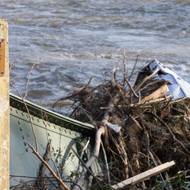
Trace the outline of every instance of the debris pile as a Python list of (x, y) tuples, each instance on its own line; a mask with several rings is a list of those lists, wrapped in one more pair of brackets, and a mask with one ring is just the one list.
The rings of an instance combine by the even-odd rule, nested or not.
[[(131, 85), (125, 74), (123, 78), (117, 79), (117, 69), (113, 70), (111, 80), (104, 83), (96, 87), (90, 87), (89, 83), (72, 95), (61, 99), (63, 101), (69, 98), (75, 102), (71, 116), (76, 119), (93, 124), (97, 130), (95, 138), (91, 140), (93, 149), (92, 154), (86, 163), (86, 168), (90, 169), (94, 161), (98, 160), (102, 167), (102, 173), (98, 176), (93, 176), (88, 189), (118, 189), (122, 188), (127, 189), (186, 189), (190, 188), (189, 176), (190, 174), (190, 112), (190, 85), (169, 69), (165, 67), (157, 61), (154, 60), (141, 70), (138, 75), (134, 85)], [(121, 182), (157, 166), (169, 161), (174, 161), (171, 168), (164, 172), (156, 172), (139, 180), (133, 178), (130, 183), (123, 182), (123, 185), (117, 183)], [(79, 176), (76, 182), (78, 185), (73, 187), (72, 189), (84, 188), (83, 182), (91, 175), (88, 170), (78, 174)]]

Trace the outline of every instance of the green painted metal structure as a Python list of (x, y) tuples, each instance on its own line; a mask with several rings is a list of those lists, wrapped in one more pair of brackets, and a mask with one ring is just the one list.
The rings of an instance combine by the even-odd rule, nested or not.
[[(49, 161), (49, 163), (55, 171), (57, 171), (65, 180), (69, 177), (74, 173), (78, 172), (81, 166), (80, 159), (83, 159), (84, 163), (86, 158), (87, 160), (90, 153), (89, 145), (85, 152), (83, 149), (90, 136), (95, 133), (95, 128), (89, 124), (80, 122), (53, 112), (43, 108), (28, 101), (24, 101), (24, 100), (14, 95), (10, 95), (10, 111), (11, 143), (10, 180), (11, 188), (13, 189), (22, 182), (28, 182), (37, 178), (39, 174), (39, 170), (41, 162), (34, 154), (30, 149), (28, 145), (29, 144), (35, 147), (37, 146), (37, 151), (43, 156), (45, 153), (48, 142), (50, 142), (51, 150), (50, 149), (51, 158)], [(100, 172), (100, 167), (94, 167), (95, 172)], [(49, 175), (48, 171), (45, 172)]]

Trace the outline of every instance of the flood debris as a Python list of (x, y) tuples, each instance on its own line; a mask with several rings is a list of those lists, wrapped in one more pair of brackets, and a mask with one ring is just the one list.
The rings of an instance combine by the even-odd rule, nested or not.
[[(79, 164), (75, 172), (65, 178), (60, 166), (59, 172), (54, 170), (49, 162), (52, 160), (50, 152), (51, 142), (48, 143), (44, 155), (40, 155), (36, 148), (29, 144), (29, 148), (40, 161), (38, 177), (27, 183), (24, 182), (10, 189), (16, 190), (19, 189), (42, 189), (46, 190), (53, 189), (84, 190), (89, 189), (93, 190), (130, 189), (134, 190), (145, 189), (151, 189), (158, 190), (162, 189), (173, 190), (185, 190), (190, 188), (189, 175), (190, 177), (190, 85), (182, 79), (175, 73), (154, 59), (138, 72), (136, 79), (132, 84), (130, 80), (132, 76), (127, 77), (125, 68), (118, 76), (119, 68), (113, 69), (110, 79), (95, 87), (90, 86), (92, 78), (82, 87), (72, 94), (62, 98), (55, 103), (54, 106), (60, 105), (59, 102), (69, 101), (73, 102), (71, 117), (80, 121), (92, 124), (96, 129), (94, 135), (90, 136), (84, 146), (77, 151), (68, 146), (67, 149), (72, 151), (78, 158)], [(97, 165), (100, 169), (100, 172), (95, 172)]]
[[(117, 69), (113, 70), (111, 79), (95, 87), (90, 87), (89, 83), (69, 97), (74, 101), (71, 117), (84, 122), (88, 122), (94, 125), (97, 130), (95, 138), (91, 140), (91, 144), (94, 149), (90, 158), (86, 163), (86, 167), (90, 169), (92, 164), (95, 160), (102, 163), (102, 174), (99, 176), (92, 176), (87, 171), (79, 174), (80, 176), (76, 182), (81, 188), (85, 189), (84, 180), (89, 178), (90, 175), (92, 178), (89, 189), (118, 189), (122, 188), (127, 189), (186, 189), (190, 187), (189, 179), (190, 169), (190, 85), (182, 79), (174, 72), (157, 61), (153, 60), (146, 65), (138, 74), (133, 86), (129, 81), (125, 73), (123, 73), (123, 77), (117, 78)], [(132, 183), (136, 176), (143, 175), (152, 168), (157, 167), (161, 167), (164, 162), (170, 162), (172, 167), (167, 171), (157, 173), (147, 180), (148, 175), (137, 183)], [(122, 181), (128, 182), (132, 179), (131, 183), (125, 183), (121, 186)], [(72, 189), (80, 189), (74, 185)], [(102, 159), (106, 155), (107, 160)], [(60, 99), (63, 101), (68, 97)]]
[[(163, 81), (167, 82), (167, 93), (164, 94), (167, 96), (171, 96), (173, 101), (174, 100), (175, 100), (183, 98), (190, 98), (190, 84), (188, 83), (179, 76), (174, 72), (168, 68), (166, 67), (157, 60), (153, 60), (143, 69), (141, 70), (139, 74), (136, 82), (137, 82), (143, 79), (145, 80), (145, 77), (151, 76), (152, 75), (156, 81)], [(155, 96), (154, 99), (156, 99)], [(160, 90), (159, 88), (158, 90)]]

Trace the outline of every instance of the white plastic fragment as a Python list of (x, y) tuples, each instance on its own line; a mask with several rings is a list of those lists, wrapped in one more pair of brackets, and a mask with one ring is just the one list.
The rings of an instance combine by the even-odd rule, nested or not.
[(121, 126), (117, 125), (118, 124), (113, 124), (109, 122), (106, 123), (107, 127), (108, 127), (115, 131), (117, 133), (119, 133), (121, 129)]

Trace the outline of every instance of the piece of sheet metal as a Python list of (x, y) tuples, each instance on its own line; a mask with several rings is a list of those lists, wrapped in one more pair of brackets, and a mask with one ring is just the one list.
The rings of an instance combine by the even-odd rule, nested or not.
[[(44, 109), (29, 102), (22, 103), (22, 100), (15, 96), (11, 96), (11, 107), (10, 109), (11, 113), (10, 117), (11, 137), (11, 156), (10, 175), (11, 179), (10, 182), (12, 189), (21, 183), (33, 180), (34, 182), (39, 174), (39, 170), (41, 162), (34, 154), (30, 149), (28, 145), (29, 144), (35, 147), (35, 142), (37, 142), (37, 150), (42, 157), (46, 151), (47, 142), (51, 142), (51, 159), (49, 163), (54, 170), (59, 172), (64, 179), (69, 179), (74, 173), (79, 172), (79, 165), (81, 166), (79, 159), (80, 151), (83, 147), (88, 139), (88, 137), (94, 129), (91, 125), (76, 121)], [(96, 167), (94, 167), (94, 171), (97, 173), (101, 171), (96, 162)], [(90, 153), (89, 146), (85, 153)], [(21, 105), (24, 107), (15, 107)], [(46, 175), (49, 175), (48, 169)], [(51, 118), (51, 122), (47, 119)]]
[(156, 77), (157, 77), (158, 80), (164, 80), (168, 82), (168, 88), (169, 90), (167, 95), (171, 96), (173, 101), (174, 100), (175, 100), (183, 98), (190, 98), (190, 84), (184, 80), (173, 71), (167, 67), (166, 67), (157, 60), (156, 59), (152, 61), (142, 70), (146, 70), (145, 69), (153, 73), (156, 71), (157, 74), (153, 76)]
[(50, 110), (44, 108), (40, 106), (30, 102), (31, 101), (24, 100), (16, 95), (10, 94), (10, 105), (13, 107), (25, 112), (29, 112), (32, 115), (46, 120), (50, 122), (65, 128), (74, 130), (75, 131), (79, 132), (87, 136), (92, 135), (94, 134), (95, 130), (94, 126), (90, 124), (78, 121), (68, 117), (54, 112)]

